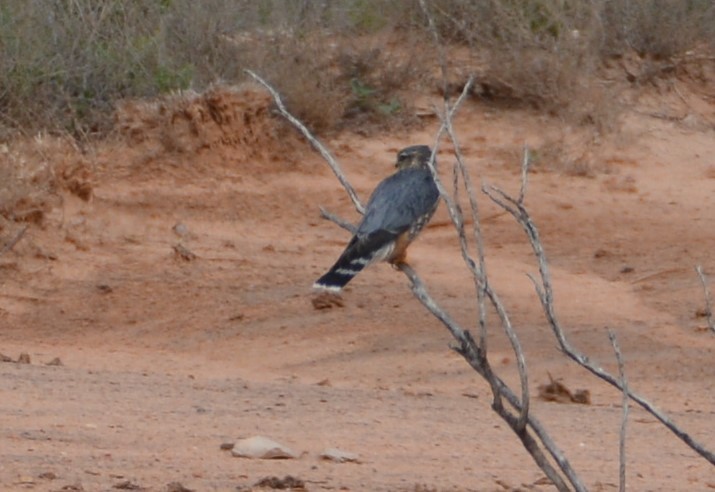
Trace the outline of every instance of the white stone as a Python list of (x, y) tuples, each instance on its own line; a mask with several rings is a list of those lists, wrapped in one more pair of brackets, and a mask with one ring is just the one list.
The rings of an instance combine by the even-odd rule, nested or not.
[(299, 456), (289, 448), (266, 437), (262, 436), (254, 436), (247, 438), (238, 440), (231, 451), (232, 455), (238, 457), (243, 457), (255, 459), (294, 459)]
[(319, 456), (323, 459), (333, 461), (339, 463), (349, 462), (360, 463), (359, 456), (356, 454), (335, 448), (328, 448), (323, 451)]

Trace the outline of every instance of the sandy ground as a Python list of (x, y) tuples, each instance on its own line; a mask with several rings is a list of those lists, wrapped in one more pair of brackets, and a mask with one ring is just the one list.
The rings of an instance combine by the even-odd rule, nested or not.
[[(121, 136), (85, 153), (93, 196), (88, 202), (70, 194), (0, 259), (0, 352), (15, 359), (24, 351), (32, 363), (0, 363), (0, 490), (171, 490), (172, 481), (196, 491), (226, 491), (250, 487), (263, 477), (293, 475), (309, 490), (410, 491), (554, 490), (511, 432), (490, 409), (490, 389), (449, 346), (450, 334), (413, 298), (403, 275), (382, 264), (361, 273), (343, 294), (343, 306), (315, 310), (310, 285), (337, 257), (348, 238), (345, 232), (318, 216), (319, 205), (354, 221), (356, 214), (327, 165), (280, 120), (270, 116), (267, 95), (214, 93), (204, 101), (186, 102), (172, 113), (129, 104), (117, 119)], [(615, 330), (624, 352), (629, 385), (652, 401), (711, 450), (715, 444), (715, 336), (698, 313), (705, 304), (694, 266), (699, 263), (715, 279), (715, 132), (708, 100), (687, 92), (687, 102), (668, 93), (638, 101), (637, 110), (626, 111), (620, 130), (586, 143), (579, 130), (540, 115), (467, 103), (455, 123), (473, 179), (517, 190), (521, 147), (525, 142), (539, 150), (526, 197), (553, 269), (557, 313), (572, 343), (610, 371), (617, 371), (606, 329)], [(508, 309), (525, 348), (532, 390), (532, 412), (546, 425), (590, 490), (617, 490), (620, 394), (574, 365), (557, 350), (526, 274), (537, 271), (524, 235), (514, 221), (480, 196), (489, 272)], [(715, 489), (715, 469), (639, 408), (631, 408), (627, 444), (629, 489), (662, 491)], [(410, 259), (437, 301), (466, 327), (475, 327), (475, 294), (443, 208), (410, 251)], [(326, 141), (363, 197), (391, 170), (395, 152), (405, 145), (433, 142), (437, 121), (429, 119), (421, 129), (364, 137), (347, 133)], [(298, 460), (260, 460), (234, 458), (219, 445), (253, 435), (269, 436), (302, 454)], [(550, 374), (571, 389), (589, 389), (591, 405), (561, 404), (539, 400), (536, 389)], [(516, 382), (514, 355), (490, 313), (490, 360), (507, 381)], [(358, 454), (361, 462), (337, 464), (318, 458), (330, 446)], [(447, 146), (439, 157), (446, 177), (453, 158)], [(176, 252), (177, 244), (196, 255), (189, 261)], [(20, 225), (3, 230), (5, 243)], [(548, 158), (555, 147), (561, 157), (558, 163)], [(58, 356), (62, 365), (45, 365)]]

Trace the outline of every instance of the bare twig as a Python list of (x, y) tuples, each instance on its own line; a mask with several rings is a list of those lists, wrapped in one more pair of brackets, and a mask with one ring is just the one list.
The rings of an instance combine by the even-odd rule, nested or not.
[(621, 425), (619, 435), (619, 492), (626, 492), (626, 451), (625, 447), (627, 424), (629, 409), (629, 400), (627, 380), (626, 380), (624, 363), (620, 348), (615, 333), (609, 329), (608, 336), (614, 350), (618, 365), (620, 382), (622, 387), (622, 414)]
[[(474, 82), (474, 75), (470, 76), (455, 104), (451, 109), (449, 103), (446, 57), (433, 20), (424, 0), (420, 0), (420, 5), (429, 22), (429, 26), (440, 53), (443, 83), (444, 105), (444, 113), (441, 126), (437, 133), (429, 166), (441, 196), (447, 206), (450, 217), (458, 233), (463, 260), (473, 277), (477, 293), (480, 333), (480, 342), (479, 347), (486, 360), (486, 346), (487, 340), (485, 298), (486, 295), (496, 310), (516, 356), (520, 379), (522, 397), (520, 402), (510, 401), (519, 411), (519, 417), (515, 419), (505, 419), (519, 436), (527, 431), (525, 427), (529, 419), (529, 402), (528, 379), (524, 355), (518, 338), (512, 327), (509, 317), (496, 292), (491, 289), (487, 278), (483, 244), (477, 204), (470, 177), (462, 158), (460, 145), (452, 126), (452, 119), (458, 108), (469, 92)], [(455, 192), (454, 200), (447, 194), (434, 167), (434, 158), (437, 154), (440, 140), (445, 130), (452, 141), (457, 159), (457, 163), (468, 195), (472, 217), (473, 232), (479, 261), (479, 267), (470, 256), (464, 225), (464, 218)], [(538, 434), (542, 442), (557, 462), (576, 490), (586, 490), (566, 459), (543, 429)], [(491, 386), (494, 399), (493, 407), (498, 414), (502, 406), (501, 399), (504, 394), (493, 377), (485, 376)], [(525, 446), (545, 473), (549, 474), (535, 454), (539, 448), (522, 441)], [(525, 189), (526, 168), (522, 187)], [(566, 486), (559, 474), (561, 485)]]
[[(412, 290), (415, 296), (438, 320), (442, 322), (459, 344), (455, 350), (460, 353), (475, 371), (487, 380), (495, 392), (505, 397), (515, 409), (520, 410), (521, 404), (519, 399), (498, 376), (494, 373), (489, 364), (485, 353), (474, 341), (469, 332), (463, 329), (444, 311), (437, 304), (428, 294), (422, 281), (413, 269), (408, 265), (403, 263), (397, 266), (410, 280)], [(494, 400), (493, 409), (516, 433), (529, 453), (537, 464), (560, 491), (570, 491), (569, 487), (558, 472), (549, 462), (535, 438), (524, 428), (518, 431), (518, 418), (497, 402), (501, 400)], [(570, 468), (562, 453), (549, 437), (546, 442), (542, 438), (546, 433), (540, 423), (530, 415), (526, 415), (528, 424), (553, 455), (553, 450), (560, 458), (559, 466)], [(574, 489), (581, 492), (586, 490), (582, 483), (578, 482)]]
[(703, 289), (706, 303), (705, 312), (708, 325), (711, 331), (715, 334), (715, 321), (713, 318), (713, 301), (706, 277), (701, 266), (697, 265), (695, 268), (701, 282)]
[(296, 127), (321, 155), (329, 165), (341, 184), (345, 189), (357, 210), (360, 214), (364, 214), (364, 207), (355, 191), (342, 171), (341, 167), (328, 150), (320, 141), (316, 139), (303, 123), (291, 114), (286, 108), (278, 92), (269, 84), (263, 79), (251, 70), (246, 69), (245, 72), (267, 89), (273, 98), (278, 110), (292, 125)]
[[(483, 191), (499, 206), (511, 213), (524, 230), (530, 242), (539, 267), (540, 282), (530, 275), (545, 315), (562, 351), (570, 358), (596, 376), (623, 391), (619, 380), (596, 364), (591, 362), (588, 357), (577, 350), (569, 343), (557, 318), (555, 312), (552, 287), (549, 268), (537, 229), (523, 205), (498, 188), (491, 186), (483, 187)], [(715, 453), (707, 449), (686, 432), (681, 429), (668, 417), (651, 403), (631, 390), (627, 389), (629, 397), (657, 419), (687, 445), (711, 463), (715, 465)]]
[(356, 234), (358, 228), (351, 223), (328, 211), (322, 207), (320, 207), (320, 213), (321, 217), (325, 219), (333, 222), (342, 228), (348, 231), (352, 234)]
[[(526, 425), (529, 408), (528, 374), (524, 354), (518, 337), (512, 326), (509, 316), (498, 295), (490, 286), (486, 270), (486, 265), (478, 210), (478, 206), (469, 175), (464, 164), (459, 143), (451, 125), (451, 121), (445, 120), (446, 128), (454, 147), (457, 158), (457, 166), (463, 179), (469, 200), (472, 217), (474, 239), (476, 244), (479, 266), (470, 268), (474, 277), (477, 294), (479, 313), (480, 337), (480, 346), (486, 354), (486, 312), (484, 300), (486, 295), (496, 310), (504, 330), (511, 344), (516, 358), (521, 387), (522, 401), (519, 418), (517, 422), (519, 430)], [(455, 212), (461, 215), (455, 218), (455, 225), (459, 234), (463, 257), (469, 267), (475, 263), (469, 256), (463, 219), (456, 194), (454, 200), (456, 205)]]
[(21, 240), (29, 226), (25, 225), (19, 230), (13, 238), (4, 245), (0, 251), (0, 256), (4, 255), (5, 253), (9, 251)]
[(518, 200), (517, 199), (518, 203), (523, 204), (525, 198), (528, 181), (528, 172), (530, 161), (530, 155), (528, 146), (524, 145), (523, 152), (522, 164), (521, 169), (521, 183)]

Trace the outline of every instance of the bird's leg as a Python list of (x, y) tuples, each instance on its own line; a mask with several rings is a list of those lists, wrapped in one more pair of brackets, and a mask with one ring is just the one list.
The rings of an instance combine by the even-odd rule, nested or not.
[(390, 264), (394, 269), (399, 270), (401, 265), (408, 264), (407, 259), (406, 249), (402, 249), (397, 255), (392, 257), (389, 261)]

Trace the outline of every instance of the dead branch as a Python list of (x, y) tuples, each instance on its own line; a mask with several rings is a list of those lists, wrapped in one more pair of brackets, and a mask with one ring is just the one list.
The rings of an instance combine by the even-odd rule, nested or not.
[[(508, 417), (504, 414), (501, 400), (503, 384), (499, 385), (496, 376), (490, 371), (481, 372), (492, 388), (494, 410), (506, 421), (518, 436), (537, 464), (557, 486), (560, 490), (568, 489), (563, 479), (549, 464), (536, 441), (525, 441), (526, 425), (529, 420), (529, 396), (527, 371), (523, 352), (518, 338), (511, 324), (509, 317), (496, 292), (491, 289), (486, 272), (485, 258), (477, 203), (470, 177), (463, 160), (459, 143), (452, 126), (453, 117), (474, 83), (474, 75), (470, 76), (455, 104), (450, 108), (448, 99), (447, 60), (443, 45), (440, 41), (434, 20), (424, 0), (420, 0), (420, 6), (429, 23), (429, 27), (438, 50), (441, 64), (444, 102), (444, 112), (441, 125), (436, 138), (429, 166), (441, 196), (447, 206), (450, 217), (457, 231), (463, 259), (474, 280), (478, 303), (480, 343), (479, 348), (486, 362), (487, 339), (485, 297), (488, 297), (498, 314), (503, 328), (509, 339), (517, 360), (522, 395), (520, 405), (518, 401), (511, 400), (512, 405), (519, 410), (519, 418)], [(457, 159), (456, 165), (461, 175), (468, 196), (472, 218), (472, 226), (479, 264), (478, 267), (470, 255), (464, 225), (464, 219), (458, 198), (458, 177), (455, 170), (454, 199), (447, 194), (434, 167), (434, 159), (437, 153), (441, 137), (445, 131), (451, 140)], [(564, 456), (542, 429), (541, 434), (547, 437), (541, 442), (550, 452), (576, 490), (586, 490)], [(526, 165), (521, 188), (524, 192), (526, 184)], [(473, 368), (479, 372), (472, 359), (463, 354)], [(466, 332), (466, 336), (473, 342), (470, 332)], [(417, 296), (424, 303), (424, 297)]]
[(615, 333), (609, 329), (608, 336), (614, 350), (617, 361), (619, 372), (619, 378), (623, 389), (622, 394), (622, 412), (621, 425), (619, 435), (619, 492), (626, 492), (626, 454), (625, 447), (627, 424), (629, 409), (629, 399), (626, 380), (624, 363), (620, 348)]
[[(424, 284), (416, 273), (408, 264), (402, 263), (397, 266), (410, 280), (412, 292), (419, 301), (447, 328), (459, 344), (454, 350), (464, 357), (473, 369), (490, 383), (493, 392), (505, 397), (510, 404), (518, 411), (521, 407), (521, 401), (502, 380), (493, 371), (489, 363), (485, 352), (476, 344), (469, 331), (462, 329), (445, 311), (441, 309), (428, 293)], [(526, 449), (537, 464), (560, 491), (568, 491), (569, 487), (553, 466), (549, 463), (538, 442), (526, 427), (519, 428), (519, 418), (502, 405), (500, 399), (494, 398), (492, 406), (493, 410), (513, 429)], [(528, 425), (550, 451), (555, 450), (560, 458), (559, 467), (570, 467), (560, 451), (548, 436), (543, 427), (533, 416), (527, 414), (527, 421)], [(586, 491), (584, 485), (577, 481), (574, 488), (579, 491)]]
[(321, 155), (329, 165), (341, 184), (345, 189), (353, 203), (356, 209), (360, 214), (364, 214), (364, 207), (352, 186), (343, 172), (339, 164), (328, 150), (320, 141), (316, 139), (303, 123), (291, 114), (286, 108), (278, 92), (269, 84), (263, 79), (251, 70), (246, 69), (245, 72), (269, 91), (281, 115), (287, 119), (292, 125), (296, 127)]
[(648, 401), (628, 388), (624, 389), (618, 379), (603, 369), (598, 365), (590, 361), (588, 357), (574, 348), (567, 339), (555, 313), (553, 294), (550, 272), (538, 231), (524, 205), (501, 190), (492, 186), (483, 186), (483, 191), (495, 203), (511, 214), (523, 228), (529, 240), (538, 263), (540, 279), (539, 281), (530, 275), (545, 315), (562, 351), (570, 358), (596, 376), (623, 391), (627, 391), (630, 398), (657, 419), (687, 445), (711, 463), (715, 465), (715, 453), (707, 449), (679, 427), (661, 411)]
[[(522, 396), (522, 403), (518, 422), (518, 430), (523, 429), (526, 424), (529, 408), (529, 402), (528, 375), (524, 356), (519, 339), (513, 328), (507, 312), (497, 294), (491, 287), (486, 272), (486, 265), (477, 203), (469, 175), (463, 161), (459, 144), (450, 121), (446, 121), (446, 128), (454, 147), (457, 160), (456, 165), (461, 175), (469, 199), (473, 226), (474, 240), (476, 244), (479, 266), (471, 268), (474, 278), (478, 301), (480, 334), (480, 345), (486, 354), (486, 312), (484, 298), (487, 297), (496, 310), (516, 357)], [(466, 236), (461, 208), (458, 204), (457, 196), (455, 192), (454, 201), (456, 205), (455, 210), (460, 216), (455, 218), (454, 223), (458, 231), (463, 257), (468, 266), (475, 265), (468, 252)]]
[(321, 217), (334, 223), (340, 227), (348, 231), (352, 234), (356, 234), (358, 228), (351, 223), (328, 211), (322, 207), (320, 207), (320, 213)]
[(19, 230), (13, 238), (4, 245), (0, 251), (0, 256), (4, 255), (5, 253), (9, 251), (21, 240), (29, 226), (25, 225)]
[[(505, 420), (515, 425), (511, 428), (519, 436), (524, 430), (524, 426), (530, 421), (528, 381), (526, 366), (522, 348), (510, 321), (508, 314), (497, 293), (490, 286), (486, 270), (477, 204), (469, 176), (461, 156), (461, 149), (452, 128), (451, 118), (461, 100), (461, 96), (450, 111), (447, 103), (442, 125), (452, 140), (457, 158), (457, 165), (460, 170), (469, 197), (473, 220), (473, 228), (479, 256), (479, 269), (469, 255), (463, 217), (457, 197), (442, 196), (448, 206), (448, 212), (458, 233), (462, 255), (465, 263), (475, 279), (478, 296), (481, 289), (496, 310), (517, 359), (522, 395), (521, 401), (508, 399), (519, 412), (518, 419)], [(542, 443), (576, 490), (585, 490), (585, 487), (563, 454), (551, 439), (545, 429), (539, 427), (537, 434)], [(489, 383), (494, 397), (493, 408), (499, 413), (498, 409), (502, 407), (501, 398), (506, 395), (505, 386), (498, 383), (491, 373), (481, 373)], [(480, 303), (480, 335), (486, 342), (486, 329), (483, 315), (484, 305)], [(524, 157), (522, 179), (526, 181), (529, 159)], [(527, 449), (543, 471), (547, 472), (534, 454), (534, 448), (531, 444)], [(442, 195), (444, 188), (439, 181), (439, 176), (433, 171), (433, 175)], [(472, 81), (472, 77), (463, 89), (462, 96), (468, 93)], [(480, 349), (486, 354), (486, 345), (480, 344)], [(526, 190), (526, 183), (522, 182), (522, 190)], [(475, 370), (480, 371), (467, 359)]]
[(706, 277), (701, 266), (697, 265), (695, 269), (698, 275), (703, 288), (706, 305), (705, 309), (706, 309), (705, 313), (708, 325), (711, 331), (715, 334), (715, 321), (713, 318), (713, 301)]

